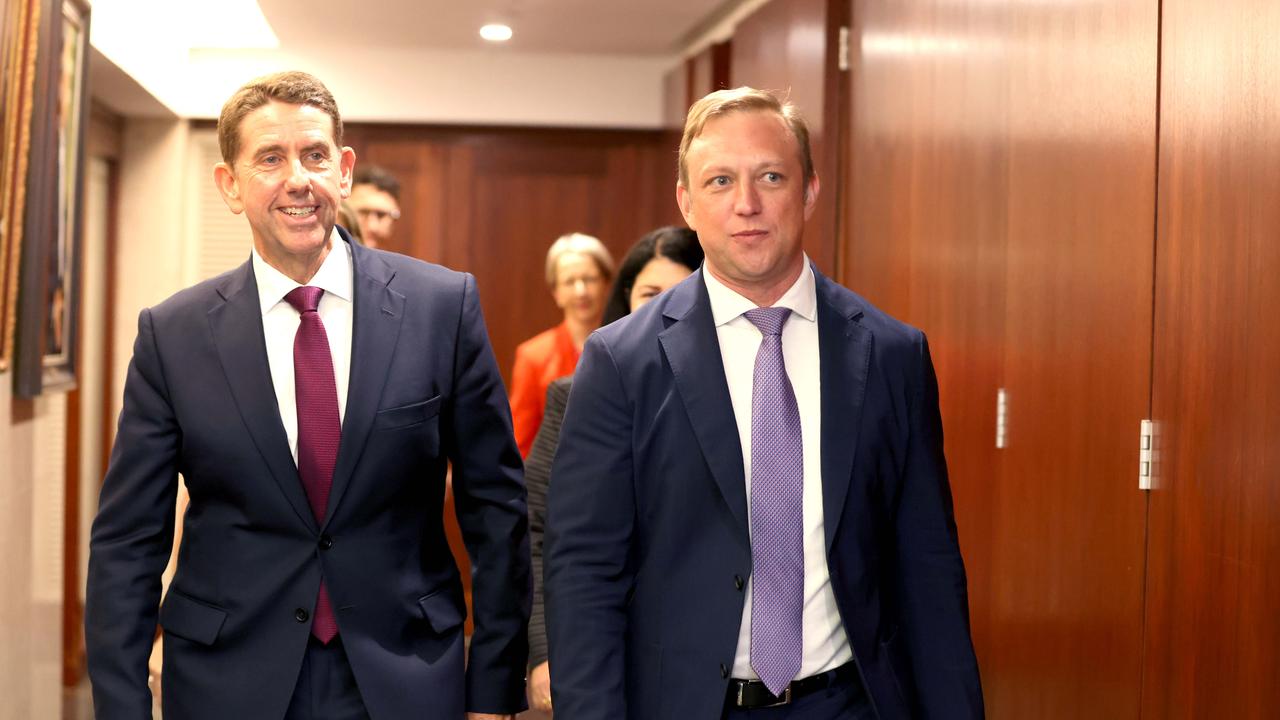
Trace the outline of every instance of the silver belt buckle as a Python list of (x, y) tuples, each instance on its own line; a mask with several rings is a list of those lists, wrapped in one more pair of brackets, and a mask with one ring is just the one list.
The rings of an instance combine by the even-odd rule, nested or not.
[[(784, 688), (784, 692), (777, 702), (765, 705), (753, 706), (756, 708), (770, 708), (790, 704), (791, 700), (791, 686), (790, 683)], [(740, 708), (744, 706), (744, 690), (748, 683), (745, 682), (739, 685), (737, 696), (737, 704)]]

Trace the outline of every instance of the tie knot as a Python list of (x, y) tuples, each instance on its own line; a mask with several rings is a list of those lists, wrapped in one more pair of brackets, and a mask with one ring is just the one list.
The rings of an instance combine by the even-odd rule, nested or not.
[(324, 292), (323, 288), (312, 286), (300, 286), (289, 292), (284, 298), (301, 314), (308, 312), (313, 312), (317, 310), (320, 299)]
[(790, 308), (782, 307), (769, 307), (767, 308), (758, 308), (744, 312), (748, 320), (754, 324), (764, 335), (780, 335), (784, 324), (791, 312)]

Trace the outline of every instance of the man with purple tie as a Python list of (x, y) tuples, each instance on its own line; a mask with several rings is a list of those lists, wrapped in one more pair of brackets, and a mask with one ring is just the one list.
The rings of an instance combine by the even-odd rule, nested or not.
[(819, 196), (805, 124), (793, 107), (760, 90), (741, 88), (711, 93), (690, 108), (679, 153), (678, 205), (706, 252), (701, 270), (630, 316), (591, 335), (577, 368), (552, 472), (544, 558), (552, 694), (557, 720), (781, 720), (891, 720), (983, 717), (982, 695), (969, 630), (966, 585), (946, 474), (936, 382), (925, 337), (818, 273), (802, 252), (802, 229)]
[[(252, 255), (242, 266), (142, 311), (118, 431), (91, 538), (85, 636), (97, 719), (151, 718), (146, 662), (158, 624), (164, 637), (163, 713), (184, 720), (309, 720), (510, 719), (523, 708), (530, 584), (525, 495), (507, 401), (486, 332), (473, 277), (409, 258), (359, 246), (333, 224), (341, 201), (350, 191), (355, 153), (342, 145), (342, 122), (333, 96), (315, 77), (293, 71), (260, 78), (240, 88), (224, 106), (217, 128), (223, 161), (214, 168), (214, 181), (230, 211), (247, 216), (253, 239)], [(464, 668), (464, 591), (441, 524), (448, 463), (459, 523), (473, 563), (474, 630)], [(175, 577), (161, 605), (160, 577), (169, 556), (179, 473), (190, 491)]]

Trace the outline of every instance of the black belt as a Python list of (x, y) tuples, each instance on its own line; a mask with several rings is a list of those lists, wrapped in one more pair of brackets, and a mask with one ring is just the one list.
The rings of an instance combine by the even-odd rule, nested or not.
[(783, 705), (790, 703), (803, 696), (841, 684), (857, 678), (857, 669), (852, 661), (837, 668), (798, 680), (792, 681), (779, 696), (773, 695), (762, 681), (733, 679), (729, 681), (727, 692), (727, 704), (731, 707), (751, 709)]

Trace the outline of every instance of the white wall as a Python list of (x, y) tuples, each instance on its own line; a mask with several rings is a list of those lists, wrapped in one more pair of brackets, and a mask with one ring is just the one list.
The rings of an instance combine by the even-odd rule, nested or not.
[(128, 120), (125, 124), (120, 170), (119, 215), (116, 296), (114, 308), (115, 337), (111, 339), (109, 350), (113, 355), (112, 397), (115, 403), (113, 417), (118, 415), (128, 363), (131, 357), (139, 310), (156, 304), (187, 285), (186, 265), (189, 256), (191, 215), (188, 211), (189, 184), (189, 123), (184, 120)]

